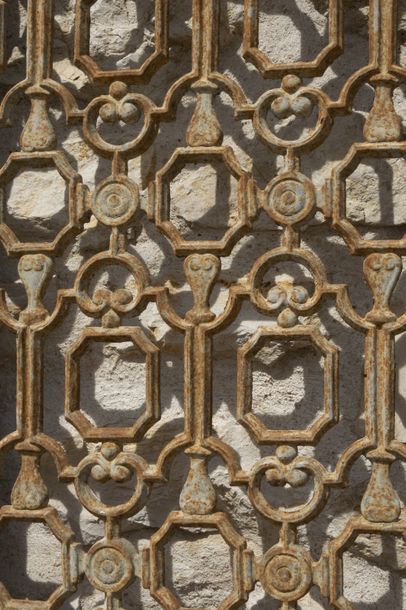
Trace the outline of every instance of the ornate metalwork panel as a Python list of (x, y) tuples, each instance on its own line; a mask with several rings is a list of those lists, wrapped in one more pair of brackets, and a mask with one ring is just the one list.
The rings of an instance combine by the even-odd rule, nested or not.
[[(0, 583), (0, 607), (5, 610), (175, 608), (359, 608), (347, 593), (346, 557), (364, 535), (402, 539), (406, 527), (399, 464), (406, 455), (404, 440), (396, 431), (396, 384), (399, 379), (398, 340), (406, 330), (405, 301), (399, 295), (406, 239), (395, 209), (396, 193), (376, 195), (384, 221), (378, 226), (365, 220), (370, 210), (363, 197), (362, 166), (405, 161), (401, 104), (406, 68), (401, 61), (402, 2), (394, 0), (299, 2), (192, 0), (62, 1), (46, 0), (1, 0), (0, 5), (2, 100), (0, 108), (3, 158), (0, 171), (2, 270), (0, 320), (11, 373), (5, 372), (3, 421), (16, 424), (2, 429), (1, 563), (6, 565), (16, 539), (6, 537), (8, 525), (41, 524), (56, 542), (61, 581), (44, 592), (34, 583), (17, 593), (13, 578)], [(172, 541), (200, 537), (204, 547), (214, 533), (228, 549), (230, 579), (209, 605), (196, 583), (194, 603), (184, 602), (170, 563)], [(306, 5), (317, 4), (324, 21), (319, 47), (299, 58), (276, 56), (272, 43), (285, 37), (275, 4), (285, 17), (296, 10), (298, 33), (311, 38)], [(310, 411), (292, 409), (292, 420), (279, 410), (295, 383), (296, 366), (277, 362), (281, 354), (318, 365), (309, 379)], [(99, 366), (115, 365), (105, 373), (114, 402), (109, 412), (98, 398), (92, 363), (97, 351)], [(107, 47), (116, 44), (114, 18), (127, 10), (127, 62)], [(362, 15), (367, 28), (364, 58), (352, 50), (353, 14)], [(185, 569), (194, 553), (192, 544), (182, 555), (184, 578), (197, 583), (199, 574)], [(136, 372), (113, 376), (122, 358), (138, 363)], [(125, 383), (138, 391), (122, 409), (120, 387)], [(97, 11), (104, 15), (98, 28), (108, 28), (104, 47), (97, 46)], [(38, 195), (41, 205), (33, 211), (34, 185), (52, 185), (52, 190)], [(99, 528), (93, 538), (80, 530), (86, 518)], [(351, 511), (339, 503), (346, 488), (353, 492)], [(328, 533), (327, 521), (333, 513), (340, 520), (333, 536)], [(75, 606), (89, 591), (98, 593), (93, 604)], [(235, 513), (239, 502), (259, 530)], [(357, 171), (361, 187), (350, 193), (349, 183)], [(226, 27), (231, 3), (235, 9), (233, 27)], [(217, 188), (199, 192), (215, 175)], [(94, 175), (88, 171), (87, 160), (96, 160)], [(258, 390), (258, 372), (268, 380)], [(277, 392), (278, 375), (287, 381)], [(39, 208), (49, 212), (41, 224)], [(25, 190), (17, 185), (26, 175)]]

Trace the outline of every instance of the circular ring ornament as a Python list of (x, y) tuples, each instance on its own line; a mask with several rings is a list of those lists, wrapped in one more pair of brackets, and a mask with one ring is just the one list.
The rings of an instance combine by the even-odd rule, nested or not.
[(89, 550), (86, 571), (86, 575), (91, 584), (97, 589), (107, 593), (117, 592), (124, 588), (132, 579), (134, 572), (134, 567), (132, 557), (134, 550), (126, 540), (116, 539), (115, 540), (103, 541), (98, 542)]
[(323, 468), (317, 460), (309, 457), (297, 457), (290, 464), (291, 469), (302, 471), (313, 478), (313, 492), (310, 498), (303, 504), (287, 508), (282, 506), (278, 507), (274, 506), (266, 499), (261, 490), (261, 482), (270, 470), (280, 471), (280, 459), (273, 457), (266, 457), (259, 461), (252, 470), (249, 479), (248, 493), (251, 501), (257, 510), (265, 517), (280, 523), (284, 522), (291, 523), (303, 523), (315, 513), (325, 498), (324, 485), (324, 473)]
[(291, 544), (289, 547), (276, 546), (271, 548), (265, 555), (262, 561), (261, 581), (268, 594), (279, 600), (289, 602), (298, 600), (306, 594), (310, 587), (312, 582), (312, 575), (310, 558), (302, 548)]
[(249, 282), (251, 287), (252, 293), (251, 299), (255, 306), (261, 311), (267, 313), (269, 312), (274, 313), (284, 302), (272, 302), (267, 299), (262, 292), (266, 274), (275, 265), (282, 262), (294, 262), (305, 267), (310, 271), (314, 288), (313, 293), (308, 295), (308, 298), (302, 299), (303, 295), (301, 291), (293, 291), (288, 300), (288, 304), (296, 313), (310, 311), (316, 306), (323, 294), (323, 286), (327, 281), (325, 271), (319, 259), (310, 252), (299, 248), (288, 250), (283, 247), (279, 247), (264, 254), (256, 261), (250, 273), (250, 278)]
[(315, 190), (311, 181), (302, 174), (295, 172), (286, 172), (278, 176), (270, 182), (265, 191), (265, 209), (274, 221), (280, 224), (287, 225), (293, 225), (311, 217), (315, 210)]
[[(86, 313), (96, 317), (100, 316), (111, 308), (120, 313), (128, 313), (134, 310), (139, 304), (142, 298), (144, 289), (149, 285), (149, 276), (148, 271), (143, 262), (135, 254), (121, 253), (113, 256), (110, 252), (106, 252), (97, 254), (84, 263), (78, 273), (75, 283), (75, 291), (77, 295), (77, 301), (81, 309)], [(127, 299), (127, 289), (119, 289), (113, 292), (109, 290), (99, 292), (96, 299), (96, 290), (92, 294), (90, 288), (91, 282), (97, 273), (109, 267), (110, 266), (117, 266), (128, 270), (132, 275), (135, 281), (135, 287), (132, 291), (132, 300)]]
[(97, 187), (93, 195), (92, 210), (97, 219), (104, 224), (110, 226), (118, 226), (128, 222), (137, 210), (139, 203), (139, 192), (137, 186), (125, 176), (119, 176), (115, 178), (111, 177), (101, 182)]
[[(104, 468), (106, 460), (101, 453), (95, 453), (87, 456), (79, 463), (76, 476), (74, 482), (76, 492), (80, 501), (87, 510), (96, 516), (104, 518), (109, 517), (120, 517), (124, 515), (130, 516), (144, 505), (146, 500), (146, 493), (148, 489), (144, 481), (143, 476), (146, 469), (146, 463), (141, 457), (131, 454), (122, 452), (109, 462), (117, 474), (117, 467), (124, 466), (126, 470), (135, 475), (136, 481), (131, 497), (125, 502), (118, 504), (107, 504), (101, 501), (89, 484), (89, 478), (94, 478), (93, 475), (97, 471), (93, 468), (98, 465)], [(115, 478), (119, 485), (120, 478)]]
[[(284, 139), (279, 137), (273, 132), (268, 123), (268, 115), (270, 108), (275, 115), (275, 104), (279, 104), (286, 96), (286, 90), (282, 88), (277, 89), (273, 89), (265, 93), (258, 99), (253, 117), (253, 122), (254, 128), (263, 141), (281, 151), (285, 150), (289, 148), (295, 151), (304, 150), (309, 150), (316, 146), (325, 136), (328, 132), (332, 123), (329, 116), (328, 105), (328, 99), (323, 92), (317, 89), (309, 87), (301, 87), (290, 96), (290, 105), (294, 114), (303, 116), (308, 114), (309, 103), (318, 109), (318, 115), (316, 123), (312, 129), (297, 139), (291, 140)], [(282, 108), (279, 108), (276, 114), (282, 117), (281, 112)]]
[[(117, 90), (113, 89), (110, 95), (102, 95), (92, 100), (84, 112), (83, 125), (84, 139), (103, 154), (112, 155), (116, 152), (125, 153), (133, 152), (141, 149), (156, 127), (156, 123), (151, 115), (154, 107), (151, 101), (145, 96), (138, 94), (127, 94), (122, 97), (124, 90), (119, 90), (122, 83), (112, 83), (117, 86)], [(120, 144), (115, 144), (108, 141), (98, 132), (98, 118), (107, 123), (115, 123), (124, 118), (128, 124), (137, 121), (141, 124), (137, 134), (128, 141)]]

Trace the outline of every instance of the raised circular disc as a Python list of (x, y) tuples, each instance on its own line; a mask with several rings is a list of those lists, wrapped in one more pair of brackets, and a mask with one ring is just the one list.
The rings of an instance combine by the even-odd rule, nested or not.
[(299, 548), (292, 546), (286, 549), (281, 547), (274, 547), (267, 552), (263, 560), (263, 567), (261, 581), (266, 591), (273, 597), (282, 601), (295, 601), (304, 596), (310, 587), (312, 579), (310, 563), (304, 552)]
[(97, 219), (104, 224), (110, 226), (118, 226), (129, 221), (136, 211), (139, 203), (139, 192), (137, 186), (125, 176), (120, 176), (115, 178), (111, 177), (105, 180), (98, 185), (93, 195), (92, 210)]
[(134, 568), (131, 555), (125, 541), (121, 540), (111, 540), (109, 541), (96, 543), (89, 551), (86, 572), (87, 577), (94, 587), (106, 593), (116, 592), (124, 588), (130, 581), (133, 576)]
[(285, 225), (291, 225), (299, 223), (313, 214), (315, 205), (315, 192), (314, 187), (310, 180), (301, 174), (294, 172), (288, 172), (280, 175), (270, 182), (265, 192), (265, 201), (264, 206), (269, 215), (278, 223)]

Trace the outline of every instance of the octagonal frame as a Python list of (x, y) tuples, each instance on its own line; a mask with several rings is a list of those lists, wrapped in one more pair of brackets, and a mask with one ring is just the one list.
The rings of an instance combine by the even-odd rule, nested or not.
[(24, 510), (16, 509), (11, 506), (4, 506), (0, 508), (0, 524), (6, 520), (18, 520), (32, 522), (41, 522), (47, 525), (53, 535), (61, 544), (61, 563), (62, 583), (56, 586), (55, 590), (50, 595), (47, 600), (17, 599), (12, 597), (3, 583), (0, 583), (0, 605), (3, 610), (30, 610), (34, 602), (37, 610), (51, 610), (60, 606), (63, 600), (68, 597), (71, 592), (75, 590), (79, 576), (78, 570), (74, 567), (77, 563), (75, 548), (79, 546), (77, 543), (73, 543), (74, 535), (73, 531), (65, 524), (61, 520), (56, 509), (49, 506), (41, 509), (29, 510)]
[[(63, 240), (67, 238), (72, 232), (80, 230), (80, 220), (85, 211), (85, 203), (87, 188), (82, 182), (81, 176), (75, 171), (69, 163), (63, 151), (50, 151), (48, 152), (14, 152), (10, 154), (6, 162), (0, 171), (0, 239), (9, 254), (16, 254), (26, 252), (45, 252), (54, 253), (58, 248)], [(4, 209), (7, 204), (5, 200), (4, 188), (17, 176), (19, 167), (26, 167), (30, 170), (36, 167), (47, 167), (54, 166), (67, 185), (68, 193), (68, 223), (60, 229), (53, 240), (48, 242), (22, 242), (11, 228), (4, 222)], [(27, 223), (31, 222), (27, 219)]]
[[(302, 443), (300, 444), (314, 443), (320, 435), (336, 422), (339, 414), (338, 403), (338, 348), (327, 340), (315, 326), (306, 326), (298, 325), (290, 328), (278, 328), (260, 327), (254, 335), (243, 345), (238, 349), (237, 356), (237, 419), (252, 432), (257, 442), (262, 444), (279, 442)], [(303, 339), (307, 341), (322, 355), (324, 368), (323, 379), (323, 413), (313, 421), (311, 425), (305, 429), (269, 429), (252, 411), (252, 359), (263, 346), (270, 340), (285, 342), (293, 339)]]
[(278, 77), (288, 73), (299, 73), (303, 76), (317, 76), (322, 74), (330, 63), (343, 52), (342, 0), (329, 0), (328, 15), (328, 43), (313, 60), (282, 63), (271, 61), (267, 54), (258, 48), (259, 40), (259, 0), (244, 0), (243, 43), (243, 56), (255, 66), (264, 78)]
[[(216, 529), (234, 553), (231, 567), (233, 582), (233, 589), (227, 597), (217, 606), (217, 610), (225, 610), (236, 607), (240, 602), (248, 600), (248, 593), (252, 590), (254, 583), (252, 572), (253, 556), (252, 552), (246, 549), (246, 541), (232, 526), (225, 513), (221, 512), (204, 515), (191, 515), (178, 511), (172, 511), (168, 516), (165, 522), (158, 531), (153, 534), (150, 540), (150, 547), (143, 550), (143, 587), (149, 589), (153, 597), (165, 607), (182, 610), (182, 605), (176, 596), (165, 584), (165, 546), (170, 539), (174, 531), (181, 527), (206, 527)], [(191, 608), (188, 610), (202, 610), (199, 608)]]
[(406, 142), (388, 142), (386, 143), (356, 143), (352, 145), (348, 153), (341, 163), (333, 170), (332, 179), (332, 214), (333, 226), (342, 236), (352, 253), (357, 254), (364, 254), (379, 251), (395, 251), (406, 254), (406, 235), (400, 239), (364, 239), (360, 234), (356, 226), (346, 217), (346, 180), (355, 170), (363, 159), (367, 157), (384, 158), (391, 158), (394, 153), (406, 154)]
[[(65, 417), (80, 433), (83, 439), (90, 441), (98, 441), (113, 440), (132, 441), (139, 440), (148, 428), (156, 422), (160, 416), (159, 372), (160, 368), (160, 349), (137, 327), (121, 327), (115, 328), (90, 327), (83, 329), (77, 340), (70, 347), (66, 354), (65, 365)], [(144, 412), (137, 418), (132, 426), (120, 428), (94, 425), (81, 409), (80, 400), (80, 359), (86, 348), (86, 344), (91, 341), (108, 342), (122, 342), (131, 340), (135, 346), (145, 355), (146, 369), (146, 402)]]
[(77, 0), (75, 20), (74, 63), (86, 72), (93, 81), (110, 82), (114, 80), (131, 80), (131, 82), (147, 82), (167, 60), (169, 51), (168, 44), (168, 22), (169, 0), (154, 0), (155, 4), (155, 50), (143, 63), (139, 68), (116, 69), (104, 70), (99, 65), (90, 55), (90, 8), (99, 0)]
[(359, 535), (364, 534), (390, 534), (396, 536), (406, 536), (406, 525), (404, 520), (401, 520), (389, 523), (374, 523), (367, 520), (361, 516), (355, 516), (350, 521), (340, 535), (332, 540), (328, 546), (327, 552), (323, 558), (329, 574), (329, 590), (324, 592), (329, 598), (334, 607), (346, 609), (352, 607), (344, 595), (344, 583), (343, 556), (346, 551), (353, 545)]
[[(250, 219), (254, 211), (254, 185), (249, 173), (242, 169), (232, 149), (226, 146), (208, 147), (181, 147), (176, 149), (166, 164), (156, 173), (155, 188), (155, 220), (158, 227), (171, 241), (174, 251), (178, 255), (186, 255), (196, 252), (208, 252), (220, 255), (228, 255), (236, 241), (243, 235), (245, 229), (249, 227)], [(222, 240), (185, 240), (170, 219), (171, 198), (170, 191), (171, 181), (177, 176), (188, 163), (194, 164), (203, 163), (209, 164), (211, 160), (223, 162), (230, 174), (238, 181), (237, 196), (237, 202), (238, 218), (234, 224), (226, 230)]]

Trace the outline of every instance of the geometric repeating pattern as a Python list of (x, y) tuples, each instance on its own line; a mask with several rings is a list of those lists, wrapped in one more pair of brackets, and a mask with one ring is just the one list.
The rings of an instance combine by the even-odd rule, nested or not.
[[(12, 153), (0, 172), (2, 210), (0, 239), (8, 255), (18, 259), (18, 272), (27, 294), (27, 306), (16, 319), (1, 295), (0, 322), (17, 336), (17, 429), (0, 441), (0, 451), (18, 451), (22, 462), (8, 505), (0, 508), (0, 519), (45, 522), (61, 545), (63, 583), (46, 600), (14, 599), (3, 584), (0, 588), (2, 609), (52, 610), (73, 594), (83, 577), (105, 595), (106, 609), (121, 609), (121, 592), (137, 577), (164, 609), (182, 608), (164, 573), (166, 546), (176, 531), (192, 528), (214, 528), (229, 546), (233, 589), (225, 594), (219, 609), (243, 607), (257, 580), (283, 610), (291, 609), (315, 585), (333, 608), (352, 609), (344, 594), (343, 555), (360, 533), (405, 534), (406, 523), (397, 491), (391, 481), (391, 464), (406, 457), (405, 446), (394, 437), (394, 337), (406, 330), (406, 314), (396, 315), (389, 304), (406, 255), (406, 238), (377, 240), (361, 236), (346, 210), (346, 179), (366, 155), (387, 159), (405, 152), (400, 120), (392, 100), (393, 89), (405, 76), (405, 69), (395, 63), (397, 0), (373, 0), (370, 4), (369, 63), (350, 75), (334, 101), (320, 88), (306, 85), (306, 78), (322, 75), (343, 51), (342, 1), (329, 0), (328, 42), (316, 58), (292, 63), (275, 63), (259, 47), (259, 0), (244, 0), (243, 57), (266, 79), (277, 79), (281, 84), (249, 103), (242, 85), (219, 70), (219, 3), (215, 0), (193, 0), (192, 66), (189, 73), (180, 75), (159, 106), (142, 89), (168, 60), (169, 0), (155, 0), (155, 48), (138, 69), (103, 69), (90, 55), (90, 10), (95, 0), (76, 0), (75, 60), (101, 92), (83, 109), (66, 86), (52, 79), (53, 0), (28, 0), (26, 76), (5, 94), (0, 110), (4, 117), (19, 97), (27, 98), (31, 106), (20, 139), (20, 150)], [(194, 303), (183, 317), (175, 310), (167, 284), (157, 284), (142, 260), (127, 249), (127, 225), (139, 212), (139, 186), (128, 177), (128, 163), (149, 149), (162, 123), (173, 120), (181, 94), (192, 91), (196, 103), (183, 145), (173, 150), (171, 158), (151, 176), (149, 220), (162, 232), (182, 262)], [(307, 428), (280, 430), (266, 425), (253, 413), (252, 361), (259, 350), (271, 341), (280, 343), (300, 340), (321, 356), (323, 391), (321, 413)], [(88, 342), (132, 341), (146, 363), (146, 409), (127, 427), (95, 426), (89, 419), (80, 398), (80, 358)], [(329, 470), (302, 448), (316, 443), (341, 417), (337, 398), (339, 349), (311, 321), (327, 297), (334, 299), (339, 314), (365, 341), (364, 435), (344, 449), (335, 469)], [(235, 451), (212, 430), (213, 339), (234, 321), (245, 301), (270, 320), (238, 349), (236, 417), (257, 443), (273, 450), (248, 470), (244, 470)], [(170, 185), (186, 164), (219, 164), (236, 182), (236, 208), (228, 220), (228, 228), (218, 239), (186, 238), (174, 224)], [(138, 316), (153, 301), (161, 317), (182, 338), (184, 347), (184, 431), (165, 442), (155, 463), (149, 464), (137, 452), (137, 443), (160, 417), (160, 345), (138, 327), (123, 325), (123, 317)], [(65, 416), (89, 444), (87, 456), (73, 464), (65, 447), (45, 433), (42, 395), (43, 339), (65, 315), (67, 303), (74, 303), (93, 320), (65, 355)], [(54, 166), (66, 184), (67, 223), (51, 241), (25, 242), (7, 224), (7, 187), (21, 169)], [(322, 210), (353, 256), (361, 256), (374, 305), (364, 317), (357, 312), (346, 284), (331, 284), (323, 261), (303, 244), (307, 226), (322, 196)], [(354, 461), (363, 454), (372, 464), (371, 476), (360, 507), (355, 507), (340, 535), (317, 558), (298, 543), (297, 527), (315, 518), (325, 506), (330, 488), (344, 486)], [(365, 123), (363, 142), (355, 142), (344, 158), (337, 162), (321, 195), (301, 167), (304, 156), (327, 140), (337, 114), (351, 113), (353, 96), (366, 81), (374, 88), (374, 100)], [(165, 479), (169, 462), (181, 452), (190, 460), (189, 473), (179, 498), (179, 509), (171, 512), (141, 555), (121, 533), (120, 521), (145, 507), (151, 486)], [(223, 144), (223, 129), (212, 102), (220, 91), (230, 96), (237, 116), (251, 121), (257, 138), (283, 157), (283, 166), (264, 189), (241, 167), (232, 148)], [(208, 461), (218, 455), (227, 465), (231, 484), (245, 488), (253, 507), (279, 531), (279, 541), (256, 557), (226, 512), (216, 510), (216, 492), (208, 473)], [(253, 222), (262, 208), (280, 228), (280, 244), (261, 255), (247, 276), (228, 287), (228, 300), (222, 313), (212, 312), (210, 302), (221, 273), (222, 262), (242, 237), (253, 232)], [(41, 456), (48, 453), (55, 463), (61, 485), (72, 482), (79, 502), (105, 523), (105, 536), (87, 551), (49, 503), (49, 493), (41, 475)], [(110, 233), (110, 246), (84, 261), (71, 287), (59, 291), (53, 311), (46, 310), (42, 301), (56, 260), (92, 214)], [(110, 164), (110, 172), (90, 192), (71, 165), (58, 140), (49, 113), (49, 100), (55, 97), (61, 101), (67, 121), (76, 121), (87, 144)], [(314, 285), (313, 293), (293, 281), (265, 286), (266, 274), (282, 261), (305, 267)], [(91, 279), (109, 266), (121, 267), (132, 276), (131, 288), (93, 290)], [(311, 483), (311, 496), (293, 507), (278, 506), (264, 490), (264, 482), (274, 487), (300, 488)], [(130, 497), (107, 505), (94, 491), (93, 482), (133, 480)], [(269, 119), (299, 121), (313, 114), (315, 123), (295, 139), (283, 139)], [(101, 127), (121, 125), (127, 137), (119, 144), (109, 139)]]

